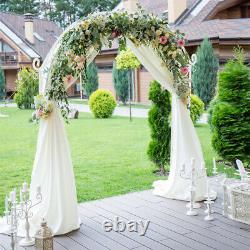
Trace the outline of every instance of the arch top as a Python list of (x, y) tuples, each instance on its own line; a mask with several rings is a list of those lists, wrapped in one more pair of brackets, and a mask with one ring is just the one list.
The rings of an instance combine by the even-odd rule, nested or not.
[(174, 31), (169, 28), (167, 21), (151, 14), (148, 14), (140, 9), (137, 13), (129, 14), (126, 12), (113, 12), (97, 13), (90, 15), (86, 18), (78, 21), (64, 32), (58, 42), (59, 45), (48, 70), (47, 79), (48, 85), (46, 93), (47, 97), (56, 101), (63, 106), (64, 111), (67, 110), (67, 95), (65, 85), (70, 84), (82, 74), (84, 81), (86, 78), (86, 74), (81, 72), (86, 72), (87, 65), (97, 54), (101, 50), (103, 46), (108, 44), (110, 48), (114, 40), (118, 40), (119, 48), (122, 49), (126, 47), (126, 39), (128, 39), (137, 47), (143, 46), (150, 47), (161, 60), (164, 67), (167, 67), (172, 74), (174, 79), (174, 87), (176, 94), (182, 98), (188, 96), (190, 91), (189, 88), (188, 71), (189, 57), (184, 48), (185, 42), (184, 35), (178, 31)]

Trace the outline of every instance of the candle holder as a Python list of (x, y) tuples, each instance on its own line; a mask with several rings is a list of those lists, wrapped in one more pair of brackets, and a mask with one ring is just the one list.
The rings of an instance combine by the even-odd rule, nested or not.
[(10, 193), (10, 197), (6, 196), (5, 201), (5, 212), (4, 212), (6, 220), (7, 220), (7, 224), (10, 225), (10, 230), (8, 233), (10, 234), (11, 240), (11, 248), (12, 250), (16, 250), (17, 248), (17, 209), (17, 205), (15, 195), (16, 197), (16, 191), (14, 190)]
[(42, 202), (42, 198), (41, 189), (40, 187), (37, 187), (37, 194), (36, 196), (37, 202), (33, 204), (33, 203), (29, 198), (29, 192), (27, 183), (23, 183), (23, 187), (20, 191), (20, 202), (17, 201), (16, 196), (16, 189), (15, 189), (11, 192), (10, 193), (10, 197), (6, 196), (5, 201), (5, 212), (4, 212), (7, 222), (8, 225), (10, 225), (11, 244), (11, 248), (12, 250), (16, 250), (17, 248), (17, 240), (18, 220), (21, 219), (25, 219), (25, 223), (26, 237), (19, 242), (20, 247), (21, 246), (29, 246), (34, 245), (35, 241), (30, 237), (29, 232), (30, 227), (29, 220), (33, 215), (33, 214), (30, 210), (34, 207)]
[(211, 200), (209, 196), (208, 199), (204, 202), (207, 206), (207, 214), (204, 219), (206, 221), (210, 221), (214, 220), (214, 217), (212, 215), (213, 211), (212, 208), (212, 204), (215, 202)]
[(37, 202), (33, 203), (33, 201), (29, 199), (29, 194), (30, 194), (29, 190), (25, 188), (25, 184), (23, 187), (24, 188), (20, 190), (20, 209), (19, 214), (18, 214), (20, 219), (24, 219), (25, 221), (25, 223), (26, 237), (22, 239), (19, 243), (20, 246), (31, 246), (35, 244), (35, 239), (30, 237), (29, 231), (30, 229), (30, 225), (29, 220), (33, 215), (31, 209), (36, 206), (42, 202), (42, 196), (40, 187), (37, 188), (37, 192), (36, 196)]
[(187, 205), (188, 210), (186, 214), (189, 216), (194, 216), (198, 215), (198, 211), (194, 210), (196, 208), (200, 208), (200, 204), (195, 202), (194, 199), (195, 199), (196, 185), (195, 181), (206, 176), (205, 164), (203, 162), (200, 169), (195, 169), (195, 159), (193, 158), (191, 158), (191, 164), (188, 172), (187, 169), (186, 171), (185, 164), (183, 164), (180, 174), (180, 177), (184, 179), (190, 180), (190, 201)]

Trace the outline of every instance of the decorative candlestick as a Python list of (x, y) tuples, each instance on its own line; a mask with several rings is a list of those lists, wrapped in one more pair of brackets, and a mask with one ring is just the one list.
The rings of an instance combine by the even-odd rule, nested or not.
[(207, 198), (205, 202), (203, 203), (207, 204), (207, 208), (204, 212), (206, 213), (204, 214), (209, 214), (210, 212), (210, 214), (214, 213), (214, 212), (211, 207), (210, 205), (210, 209), (209, 211), (208, 204), (212, 205), (210, 204), (212, 200), (211, 201), (210, 192), (210, 187), (209, 178), (207, 181)]
[(210, 221), (214, 220), (214, 217), (212, 215), (212, 204), (215, 202), (213, 201), (209, 198), (208, 200), (204, 202), (207, 206), (207, 214), (204, 219), (206, 221)]
[(40, 187), (37, 187), (37, 192), (36, 196), (37, 202), (33, 204), (33, 200), (32, 202), (29, 198), (29, 190), (26, 183), (23, 184), (23, 188), (24, 189), (20, 190), (20, 201), (21, 199), (20, 206), (21, 210), (20, 208), (19, 216), (21, 219), (25, 219), (25, 223), (26, 237), (19, 242), (19, 245), (22, 246), (31, 246), (35, 244), (35, 240), (34, 239), (30, 237), (29, 231), (30, 229), (29, 218), (31, 218), (33, 214), (32, 213), (30, 210), (42, 202), (42, 198), (41, 189)]
[(6, 196), (5, 201), (5, 212), (4, 212), (6, 220), (7, 220), (7, 224), (10, 225), (11, 244), (11, 248), (12, 250), (16, 250), (17, 248), (17, 212), (16, 214), (17, 206), (15, 194), (15, 190), (14, 190), (12, 191), (11, 191), (9, 196), (10, 197)]
[(196, 185), (195, 180), (206, 176), (206, 172), (204, 167), (204, 163), (202, 163), (201, 168), (196, 170), (195, 167), (195, 159), (193, 158), (191, 158), (191, 163), (189, 172), (185, 167), (185, 164), (183, 164), (181, 169), (180, 176), (185, 179), (189, 179), (190, 181), (190, 202), (189, 202), (186, 207), (190, 210), (187, 211), (187, 215), (192, 216), (198, 215), (198, 211), (194, 210), (196, 208), (200, 208), (200, 204), (199, 203), (195, 203), (194, 198), (195, 200)]
[(20, 241), (19, 245), (22, 246), (29, 246), (34, 245), (35, 241), (30, 237), (29, 232), (30, 227), (29, 220), (32, 216), (32, 212), (30, 210), (35, 206), (41, 203), (42, 199), (41, 188), (37, 186), (37, 192), (36, 196), (37, 202), (33, 204), (31, 200), (29, 198), (29, 191), (27, 183), (24, 183), (22, 189), (20, 189), (20, 201), (18, 204), (16, 197), (16, 189), (15, 189), (9, 193), (11, 194), (5, 198), (5, 211), (4, 213), (7, 220), (7, 224), (10, 225), (11, 244), (11, 248), (12, 250), (16, 250), (17, 248), (17, 231), (18, 219), (25, 219), (25, 223), (26, 237)]

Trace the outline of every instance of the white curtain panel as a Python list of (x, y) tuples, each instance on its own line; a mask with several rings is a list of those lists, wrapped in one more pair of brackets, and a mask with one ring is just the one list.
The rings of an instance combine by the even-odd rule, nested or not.
[[(172, 93), (172, 97), (171, 144), (171, 151), (170, 174), (167, 180), (156, 181), (153, 184), (154, 189), (153, 194), (168, 198), (182, 200), (190, 200), (190, 181), (181, 178), (180, 171), (183, 164), (185, 164), (188, 171), (190, 171), (190, 166), (191, 158), (195, 158), (195, 166), (197, 169), (201, 168), (203, 160), (204, 162), (201, 146), (188, 110), (182, 100), (177, 96), (173, 87), (174, 80), (172, 74), (167, 68), (163, 66), (162, 60), (158, 57), (156, 53), (152, 48), (144, 46), (137, 47), (129, 40), (127, 40), (127, 44), (135, 54), (144, 67), (148, 70), (155, 80), (156, 80), (167, 90)], [(207, 194), (207, 178), (205, 175), (204, 177), (196, 180), (196, 193), (195, 200), (197, 201), (204, 200)], [(215, 198), (217, 194), (213, 191), (211, 191), (211, 197)]]

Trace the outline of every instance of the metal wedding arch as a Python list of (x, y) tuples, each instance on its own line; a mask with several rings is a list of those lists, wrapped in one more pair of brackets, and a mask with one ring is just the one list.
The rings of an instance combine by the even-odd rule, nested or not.
[[(189, 81), (188, 76), (189, 58), (181, 42), (183, 35), (170, 29), (165, 21), (142, 12), (131, 14), (122, 11), (121, 13), (99, 13), (82, 20), (77, 21), (66, 29), (51, 49), (39, 70), (39, 92), (54, 102), (54, 109), (49, 118), (40, 121), (37, 148), (31, 181), (31, 199), (36, 199), (36, 187), (40, 185), (42, 189), (43, 201), (33, 212), (34, 216), (31, 221), (31, 229), (32, 233), (42, 218), (46, 218), (55, 235), (63, 234), (78, 228), (80, 224), (77, 207), (76, 189), (70, 150), (64, 126), (63, 116), (67, 116), (67, 97), (65, 83), (72, 84), (72, 78), (76, 79), (81, 71), (94, 59), (103, 45), (111, 44), (114, 39), (118, 40), (120, 44), (130, 47), (140, 61), (157, 81), (172, 94), (171, 149), (171, 159), (169, 180), (154, 182), (154, 194), (173, 199), (189, 200), (189, 181), (180, 177), (180, 171), (184, 163), (189, 169), (191, 157), (195, 159), (195, 168), (200, 169), (203, 165), (203, 157), (201, 147), (185, 101), (189, 93)], [(206, 176), (196, 181), (196, 200), (203, 200), (206, 196)]]

